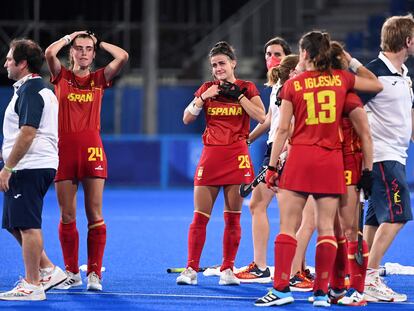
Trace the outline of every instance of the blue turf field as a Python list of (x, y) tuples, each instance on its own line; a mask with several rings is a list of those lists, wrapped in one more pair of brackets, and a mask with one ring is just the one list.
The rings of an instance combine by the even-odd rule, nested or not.
[[(108, 238), (104, 264), (107, 270), (104, 274), (104, 291), (99, 294), (86, 292), (85, 287), (67, 291), (50, 291), (47, 296), (48, 300), (41, 302), (0, 302), (0, 310), (188, 310), (258, 310), (253, 305), (254, 299), (265, 294), (267, 285), (253, 284), (230, 287), (218, 286), (218, 277), (205, 277), (199, 273), (198, 286), (176, 286), (175, 281), (177, 274), (166, 274), (167, 267), (181, 267), (185, 265), (187, 246), (187, 230), (192, 218), (192, 190), (178, 190), (174, 191), (105, 189), (104, 198), (104, 214), (108, 229)], [(0, 291), (10, 290), (17, 278), (24, 273), (19, 246), (6, 231), (2, 230), (0, 234)], [(221, 260), (221, 245), (223, 229), (223, 200), (220, 194), (208, 226), (207, 239), (201, 261), (202, 266), (219, 264)], [(59, 217), (55, 194), (51, 189), (46, 198), (43, 221), (46, 251), (56, 264), (63, 266), (57, 232)], [(409, 295), (409, 301), (405, 303), (370, 303), (366, 310), (379, 310), (414, 309), (414, 276), (389, 276), (385, 278), (391, 287)], [(409, 223), (403, 230), (385, 258), (385, 262), (398, 262), (404, 265), (414, 265), (414, 250), (412, 246), (412, 238), (414, 234), (414, 223)], [(248, 207), (244, 206), (242, 221), (242, 240), (236, 263), (237, 268), (247, 264), (252, 260), (251, 223)], [(80, 234), (80, 264), (86, 263), (86, 224), (82, 203), (82, 191), (79, 195), (78, 229)], [(278, 228), (278, 211), (275, 201), (269, 208), (272, 235), (269, 244), (269, 264), (273, 266), (273, 240)], [(305, 301), (309, 294), (294, 294), (296, 303), (278, 308), (284, 310), (304, 310), (313, 307)], [(313, 239), (307, 256), (308, 264), (313, 265), (314, 247)], [(345, 307), (332, 306), (335, 309)]]

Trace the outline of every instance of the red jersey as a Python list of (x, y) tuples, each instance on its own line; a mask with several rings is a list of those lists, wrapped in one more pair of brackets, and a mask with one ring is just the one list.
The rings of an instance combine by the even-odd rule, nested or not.
[[(349, 118), (344, 116), (342, 119), (343, 143), (342, 147), (344, 155), (353, 154), (362, 151), (361, 146), (361, 141), (354, 128)], [(359, 106), (359, 107), (363, 107), (362, 102), (358, 95), (353, 92), (349, 92), (346, 97), (346, 102), (352, 102)]]
[(291, 145), (315, 145), (330, 149), (341, 149), (343, 139), (340, 124), (343, 113), (347, 114), (359, 105), (352, 102), (345, 103), (346, 94), (354, 87), (355, 77), (352, 73), (344, 70), (332, 70), (331, 74), (312, 71), (307, 71), (287, 81), (284, 85), (280, 94), (280, 98), (290, 101), (293, 106), (293, 114), (295, 118), (294, 131), (291, 140)]
[(55, 86), (55, 93), (59, 101), (58, 130), (59, 135), (61, 134), (81, 132), (87, 130), (91, 130), (100, 131), (100, 116), (102, 100), (105, 88), (111, 86), (111, 82), (106, 82), (104, 74), (104, 67), (92, 73), (85, 77), (81, 77), (75, 76), (73, 72), (62, 66), (59, 75), (50, 80)]
[[(238, 141), (247, 139), (250, 131), (250, 117), (243, 108), (237, 101), (220, 96), (206, 99), (203, 108), (206, 118), (206, 128), (202, 137), (204, 145), (229, 145)], [(234, 83), (242, 89), (246, 88), (245, 96), (250, 99), (261, 94), (251, 81), (236, 80)], [(206, 91), (212, 84), (219, 84), (219, 81), (210, 81), (205, 83), (193, 94), (197, 97), (200, 97), (202, 93)]]

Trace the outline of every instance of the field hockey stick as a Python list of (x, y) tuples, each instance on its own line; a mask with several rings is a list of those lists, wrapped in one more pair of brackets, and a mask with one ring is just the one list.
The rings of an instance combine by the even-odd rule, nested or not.
[[(167, 273), (179, 273), (183, 272), (186, 268), (167, 268)], [(213, 265), (215, 266), (203, 267), (199, 267), (198, 273), (199, 272), (203, 272), (208, 269), (214, 269), (220, 267), (220, 265)]]
[(365, 195), (362, 189), (360, 191), (360, 205), (359, 203), (360, 211), (359, 219), (358, 234), (358, 242), (357, 251), (355, 254), (355, 259), (358, 265), (362, 266), (363, 264), (363, 228), (364, 210), (365, 200), (368, 199)]
[(255, 178), (250, 184), (246, 184), (242, 183), (240, 186), (239, 191), (240, 196), (244, 198), (245, 197), (246, 197), (252, 192), (253, 188), (257, 186), (259, 183), (263, 181), (266, 175), (267, 167), (266, 165), (264, 168)]

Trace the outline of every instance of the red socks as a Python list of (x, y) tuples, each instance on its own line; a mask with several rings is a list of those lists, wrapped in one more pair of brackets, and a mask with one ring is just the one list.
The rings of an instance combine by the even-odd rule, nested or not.
[(232, 212), (224, 211), (224, 218), (225, 224), (223, 240), (223, 260), (220, 271), (223, 271), (227, 269), (233, 269), (235, 259), (238, 249), (241, 237), (241, 231), (240, 222), (241, 212)]
[(337, 244), (338, 246), (335, 260), (331, 275), (330, 282), (330, 287), (334, 289), (342, 289), (346, 288), (345, 282), (345, 278), (347, 271), (348, 256), (347, 247), (347, 243), (346, 238), (343, 236), (337, 238)]
[(198, 271), (199, 267), (199, 263), (203, 247), (205, 242), (206, 236), (206, 226), (210, 218), (203, 214), (198, 212), (194, 212), (193, 220), (189, 228), (188, 241), (188, 258), (187, 267), (190, 267), (196, 271)]
[(76, 226), (76, 221), (65, 224), (60, 221), (58, 229), (59, 234), (59, 238), (61, 245), (65, 266), (66, 270), (76, 274), (79, 272), (78, 258), (79, 242), (79, 235)]
[(282, 291), (289, 286), (290, 275), (292, 263), (296, 250), (297, 244), (297, 240), (289, 235), (283, 234), (278, 234), (275, 240), (275, 246), (274, 250), (275, 266), (273, 287), (278, 291)]
[(364, 291), (364, 286), (367, 269), (368, 261), (368, 257), (369, 253), (368, 246), (365, 240), (363, 240), (362, 248), (363, 252), (363, 262), (362, 266), (358, 265), (355, 259), (355, 254), (358, 250), (358, 241), (349, 242), (348, 253), (348, 261), (350, 273), (350, 286), (356, 290), (361, 293)]
[(314, 292), (321, 289), (324, 293), (328, 293), (328, 285), (330, 274), (332, 270), (335, 261), (337, 249), (337, 244), (335, 236), (319, 236), (317, 240), (316, 249), (315, 261), (316, 265), (315, 269), (316, 271), (316, 277), (314, 283)]
[(88, 269), (87, 274), (94, 271), (101, 279), (101, 273), (102, 263), (106, 241), (106, 226), (103, 219), (89, 224), (88, 227), (87, 247), (88, 251)]

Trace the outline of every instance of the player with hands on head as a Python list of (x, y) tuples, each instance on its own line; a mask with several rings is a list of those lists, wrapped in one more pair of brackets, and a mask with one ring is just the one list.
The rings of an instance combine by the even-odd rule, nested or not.
[(203, 109), (206, 120), (206, 128), (202, 137), (204, 147), (194, 177), (194, 214), (188, 235), (188, 258), (186, 269), (175, 279), (178, 285), (196, 285), (200, 259), (206, 237), (206, 229), (216, 198), (223, 187), (225, 205), (224, 210), (223, 260), (220, 269), (221, 273), (219, 285), (237, 285), (241, 283), (233, 273), (234, 263), (241, 236), (240, 219), (243, 199), (239, 194), (239, 187), (241, 183), (250, 183), (254, 177), (254, 173), (250, 158), (247, 142), (251, 117), (259, 122), (264, 122), (265, 116), (264, 107), (256, 87), (252, 82), (238, 79), (235, 77), (236, 58), (233, 48), (226, 42), (220, 41), (210, 51), (209, 58), (214, 80), (203, 83), (195, 93), (195, 97), (184, 111), (183, 120), (184, 124), (189, 124), (195, 120)]
[[(329, 307), (328, 288), (329, 277), (332, 270), (337, 248), (337, 242), (334, 235), (334, 221), (340, 202), (340, 195), (345, 193), (345, 183), (340, 128), (342, 113), (349, 114), (358, 106), (344, 101), (347, 92), (354, 89), (371, 92), (379, 92), (383, 87), (372, 73), (369, 78), (361, 76), (361, 72), (369, 72), (362, 65), (356, 65), (357, 76), (345, 70), (331, 70), (330, 39), (328, 33), (313, 31), (303, 35), (299, 42), (300, 58), (305, 65), (305, 71), (284, 83), (280, 96), (282, 100), (280, 111), (280, 120), (273, 144), (269, 165), (274, 167), (288, 137), (292, 120), (294, 116), (294, 130), (290, 140), (291, 148), (286, 161), (283, 173), (280, 177), (278, 188), (275, 187), (275, 182), (278, 178), (274, 170), (269, 170), (265, 180), (269, 187), (278, 191), (278, 200), (280, 212), (280, 231), (275, 240), (275, 267), (273, 288), (263, 297), (256, 300), (255, 305), (262, 306), (283, 305), (294, 301), (289, 286), (291, 267), (297, 244), (295, 234), (302, 217), (302, 211), (309, 196), (313, 196), (316, 203), (316, 225), (318, 232), (315, 260), (314, 306)], [(372, 169), (372, 155), (367, 154), (367, 158), (364, 164), (367, 169)]]
[[(76, 31), (57, 40), (46, 49), (45, 54), (51, 77), (59, 102), (59, 119), (58, 123), (59, 143), (59, 165), (55, 180), (55, 184), (61, 215), (59, 227), (59, 235), (68, 279), (57, 288), (66, 289), (82, 284), (79, 268), (78, 258), (79, 236), (76, 224), (76, 199), (79, 183), (82, 183), (85, 199), (84, 203), (88, 224), (88, 236), (87, 240), (88, 256), (87, 274), (88, 278), (87, 290), (102, 290), (102, 277), (101, 272), (103, 256), (106, 242), (106, 225), (103, 218), (102, 207), (104, 184), (107, 177), (107, 162), (100, 135), (100, 113), (104, 90), (112, 85), (112, 80), (121, 70), (128, 60), (128, 53), (120, 47), (103, 41), (99, 41), (94, 33), (86, 31)], [(108, 52), (114, 58), (106, 66), (93, 71), (92, 66), (98, 47), (103, 51)], [(69, 68), (64, 67), (57, 56), (60, 50), (69, 45)]]

